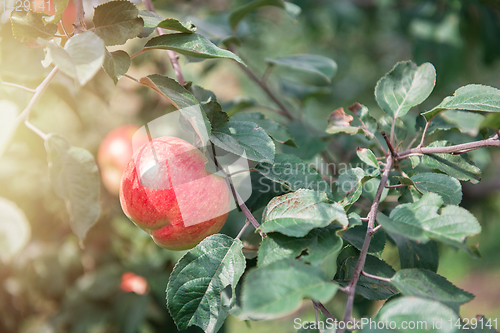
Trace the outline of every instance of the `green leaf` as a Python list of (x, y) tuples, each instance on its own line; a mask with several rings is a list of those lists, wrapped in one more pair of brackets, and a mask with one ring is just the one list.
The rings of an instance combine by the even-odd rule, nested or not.
[(53, 42), (49, 42), (38, 39), (39, 43), (44, 44), (47, 48), (46, 62), (51, 62), (60, 69), (63, 73), (76, 80), (82, 86), (92, 79), (100, 69), (104, 61), (105, 55), (105, 48), (102, 40), (91, 31), (87, 31), (83, 33), (78, 34), (69, 39), (63, 48)]
[[(339, 228), (334, 225), (330, 225), (324, 228), (317, 228), (310, 231), (306, 236), (301, 238), (289, 237), (279, 233), (269, 233), (261, 242), (258, 252), (258, 267), (265, 266), (282, 259), (294, 259), (301, 255), (302, 260), (310, 263), (315, 266), (321, 265), (327, 256), (333, 254), (338, 254), (342, 248), (342, 239), (336, 233)], [(307, 254), (300, 254), (307, 249)]]
[(436, 74), (434, 66), (428, 62), (418, 66), (410, 61), (404, 62), (400, 62), (388, 73), (378, 81), (375, 90), (375, 95), (377, 102), (384, 112), (393, 118), (402, 117), (413, 107), (423, 102), (430, 94), (435, 86)]
[(471, 294), (455, 286), (445, 278), (429, 270), (417, 269), (404, 269), (397, 272), (391, 281), (401, 292), (404, 296), (413, 296), (438, 301), (447, 306), (458, 313), (461, 305), (470, 301), (475, 297)]
[(189, 90), (200, 103), (207, 103), (211, 101), (217, 101), (215, 94), (211, 91), (200, 86), (196, 85), (185, 85), (185, 88)]
[(244, 65), (244, 63), (238, 56), (231, 52), (218, 47), (202, 35), (195, 33), (176, 33), (174, 34), (167, 34), (155, 37), (148, 41), (144, 47), (144, 49), (166, 49), (174, 51), (184, 55), (196, 58), (225, 58), (232, 59)]
[(103, 67), (106, 72), (114, 82), (116, 86), (118, 79), (122, 77), (128, 70), (130, 66), (131, 62), (129, 55), (125, 51), (119, 50), (109, 53), (107, 50), (105, 53), (105, 58), (103, 63)]
[(304, 160), (308, 160), (311, 159), (319, 153), (326, 149), (328, 142), (322, 139), (317, 135), (311, 132), (301, 121), (295, 121), (287, 125), (294, 138), (295, 143), (298, 148), (287, 145), (283, 147), (283, 153), (287, 154), (291, 154), (296, 156)]
[(358, 156), (364, 163), (377, 169), (379, 169), (379, 167), (377, 159), (374, 153), (369, 149), (359, 147), (355, 150)]
[(62, 137), (54, 134), (50, 134), (45, 141), (45, 147), (47, 151), (50, 178), (54, 191), (58, 197), (64, 200), (70, 217), (70, 224), (74, 234), (78, 237), (81, 245), (88, 231), (98, 219), (100, 211), (99, 198), (99, 186), (100, 186), (98, 169), (93, 156), (87, 150), (77, 147), (72, 146)]
[(256, 112), (241, 112), (243, 113), (238, 113), (231, 117), (232, 120), (241, 121), (246, 121), (253, 122), (257, 124), (264, 129), (267, 134), (272, 137), (275, 141), (292, 146), (296, 146), (294, 142), (293, 137), (289, 129), (282, 125), (276, 122), (271, 119), (265, 117), (262, 113)]
[[(362, 247), (366, 237), (367, 229), (367, 223), (363, 223), (362, 225), (356, 226), (347, 230), (342, 236), (343, 239), (347, 241), (352, 245), (360, 251)], [(379, 230), (373, 234), (368, 251), (368, 253), (372, 253), (375, 254), (380, 253), (384, 250), (386, 242), (386, 238), (384, 230)]]
[(95, 29), (94, 33), (104, 40), (105, 45), (109, 46), (114, 45), (122, 45), (129, 39), (139, 36), (144, 28), (144, 20), (139, 16), (139, 12), (136, 6), (131, 2), (124, 0), (119, 1), (110, 1), (95, 7), (93, 21)]
[(188, 21), (187, 23), (183, 23), (176, 19), (172, 18), (167, 18), (158, 23), (158, 27), (183, 33), (192, 33), (196, 32), (197, 28), (196, 27), (192, 22)]
[(289, 2), (284, 2), (285, 4), (285, 9), (286, 11), (292, 18), (297, 19), (297, 17), (301, 14), (302, 10), (301, 7), (293, 3)]
[(362, 132), (362, 130), (360, 126), (351, 125), (351, 122), (355, 119), (350, 114), (346, 114), (342, 107), (335, 110), (329, 115), (328, 120), (328, 124), (326, 132), (330, 134), (345, 133), (353, 135)]
[[(363, 189), (362, 196), (372, 202), (374, 201), (376, 194), (377, 191), (380, 184), (380, 178), (373, 178), (363, 182)], [(380, 198), (380, 202), (383, 202), (386, 198), (389, 192), (389, 188), (384, 188), (382, 191), (381, 197)], [(379, 172), (379, 170), (375, 170), (375, 172)], [(374, 175), (372, 173), (372, 175), (370, 177)]]
[(413, 155), (409, 157), (411, 164), (412, 168), (414, 169), (416, 167), (420, 164), (420, 160), (419, 156)]
[[(425, 154), (422, 158), (422, 163), (431, 168), (438, 169), (452, 177), (456, 178), (460, 180), (469, 181), (474, 184), (479, 182), (481, 178), (481, 171), (473, 162), (466, 157), (468, 155), (462, 154), (456, 155), (440, 153), (435, 153), (431, 154)], [(451, 142), (444, 141), (436, 141), (431, 143), (428, 147), (443, 147), (452, 146)]]
[(306, 98), (313, 97), (325, 96), (331, 94), (331, 88), (327, 86), (316, 86), (308, 84), (305, 84), (294, 82), (280, 78), (279, 81), (281, 85), (281, 89), (283, 93), (295, 98), (299, 100), (305, 100)]
[(68, 4), (68, 0), (52, 0), (52, 4), (50, 5), (54, 6), (55, 11), (53, 16), (44, 19), (46, 23), (51, 23), (56, 24), (61, 20), (63, 13), (66, 8)]
[(50, 39), (56, 33), (58, 28), (56, 24), (50, 23), (46, 24), (43, 19), (50, 16), (44, 13), (20, 10), (21, 11), (13, 10), (11, 13), (10, 19), (12, 27), (13, 36), (22, 42), (26, 43), (35, 41), (37, 38)]
[(181, 113), (190, 124), (193, 132), (194, 132), (204, 145), (208, 142), (211, 129), (210, 123), (205, 112), (202, 112), (199, 101), (187, 90), (176, 81), (168, 77), (156, 74), (154, 74), (140, 79), (141, 84), (145, 85), (151, 88), (171, 102)]
[(329, 184), (323, 180), (320, 174), (299, 158), (292, 155), (280, 154), (276, 154), (274, 160), (274, 164), (266, 162), (261, 162), (253, 168), (265, 177), (275, 182), (282, 184), (286, 189), (294, 191), (303, 188), (327, 193), (331, 192)]
[(236, 9), (230, 13), (229, 17), (229, 21), (230, 25), (233, 30), (237, 27), (238, 23), (248, 14), (258, 8), (264, 6), (274, 6), (285, 9), (285, 3), (281, 0), (254, 0)]
[[(229, 310), (235, 303), (236, 286), (245, 269), (245, 259), (242, 252), (243, 245), (240, 240), (221, 234), (209, 236), (182, 257), (174, 267), (167, 285), (167, 307), (179, 330), (184, 330), (193, 325), (199, 326), (206, 332), (217, 332), (224, 322)], [(228, 300), (222, 296), (224, 289), (231, 285), (232, 297)]]
[(430, 192), (439, 194), (442, 197), (444, 204), (449, 204), (456, 205), (460, 204), (462, 197), (462, 190), (460, 182), (456, 179), (451, 177), (444, 174), (432, 173), (420, 173), (410, 178), (414, 183), (417, 188), (420, 192), (425, 193)]
[(288, 75), (291, 70), (306, 75), (322, 84), (329, 84), (337, 71), (337, 66), (336, 62), (329, 58), (323, 56), (312, 54), (297, 54), (273, 59), (267, 58), (266, 62), (271, 65), (285, 69)]
[[(407, 137), (408, 131), (407, 126), (406, 126), (401, 118), (397, 118), (395, 124), (395, 128), (394, 132), (397, 139), (399, 140), (403, 140)], [(393, 120), (391, 117), (387, 116), (382, 116), (378, 121), (378, 126), (380, 131), (388, 134), (391, 133)]]
[[(427, 130), (427, 135), (431, 135), (437, 130), (442, 130), (457, 129), (461, 132), (476, 137), (485, 118), (482, 114), (454, 110), (442, 111), (434, 117)], [(417, 129), (423, 130), (426, 121), (424, 117), (417, 117)]]
[(344, 207), (348, 208), (355, 202), (359, 199), (363, 191), (363, 180), (366, 180), (366, 174), (364, 170), (360, 168), (351, 168), (340, 174), (337, 180), (337, 190), (335, 194), (339, 197), (334, 199), (340, 202)]
[(18, 106), (14, 103), (8, 100), (0, 100), (0, 156), (0, 158), (7, 149), (10, 142), (20, 122), (16, 119), (19, 113)]
[(215, 100), (209, 100), (211, 101), (201, 104), (204, 110), (211, 125), (212, 129), (216, 129), (226, 124), (229, 120), (227, 113), (222, 110), (222, 106)]
[(334, 296), (338, 288), (336, 284), (331, 282), (320, 268), (308, 265), (296, 260), (285, 259), (270, 264), (266, 266), (252, 269), (246, 275), (243, 282), (242, 291), (242, 305), (243, 313), (248, 317), (254, 319), (270, 319), (282, 317), (298, 309), (303, 298), (309, 298), (321, 302), (327, 302)]
[[(403, 333), (454, 333), (458, 330), (449, 324), (450, 318), (453, 323), (458, 319), (458, 315), (449, 308), (439, 302), (415, 297), (401, 297), (385, 304), (380, 310), (374, 320), (384, 322), (392, 322), (398, 327), (397, 331)], [(409, 321), (415, 323), (415, 327), (409, 328)], [(434, 326), (440, 322), (443, 326)], [(417, 322), (421, 327), (416, 327)], [(402, 327), (408, 327), (404, 330)]]
[(156, 13), (146, 10), (140, 10), (138, 14), (140, 18), (142, 18), (144, 23), (144, 27), (142, 31), (138, 37), (142, 38), (144, 37), (148, 37), (156, 28), (160, 22), (164, 20), (164, 18)]
[(300, 190), (283, 195), (272, 199), (267, 206), (263, 213), (262, 223), (260, 229), (264, 232), (278, 232), (288, 236), (297, 237), (303, 237), (309, 233), (313, 228), (324, 227), (335, 221), (342, 226), (348, 226), (348, 220), (344, 210), (340, 204), (330, 202), (325, 193), (312, 191), (313, 190), (300, 189)]
[(263, 129), (256, 124), (251, 122), (235, 121), (230, 120), (222, 126), (213, 130), (210, 140), (217, 146), (223, 149), (239, 156), (243, 156), (248, 159), (259, 162), (274, 162), (275, 147), (271, 138), (267, 135)]
[(424, 244), (410, 240), (400, 235), (389, 233), (390, 237), (394, 240), (397, 245), (399, 252), (400, 263), (402, 269), (409, 268), (418, 268), (427, 269), (437, 273), (439, 259), (439, 255), (438, 246), (436, 242), (432, 240)]
[(271, 199), (275, 197), (283, 194), (288, 191), (284, 190), (281, 185), (272, 181), (265, 177), (261, 174), (257, 172), (252, 172), (250, 173), (252, 188), (252, 192), (250, 198), (246, 202), (247, 207), (252, 211), (255, 211), (267, 205)]
[(392, 233), (398, 234), (412, 240), (426, 243), (431, 239), (442, 242), (460, 248), (464, 248), (463, 242), (467, 236), (475, 235), (481, 231), (481, 227), (474, 216), (464, 208), (451, 205), (447, 205), (441, 209), (443, 202), (442, 198), (438, 194), (430, 193), (425, 193), (418, 202), (399, 205), (392, 211), (389, 218), (380, 212), (377, 217), (377, 221), (382, 225), (384, 229)]
[[(386, 299), (397, 293), (396, 288), (390, 283), (365, 277), (362, 274), (359, 278), (356, 288), (356, 293), (370, 300), (379, 300)], [(349, 246), (345, 248), (338, 257), (339, 269), (335, 279), (337, 281), (343, 286), (347, 286), (350, 282), (353, 276), (359, 257), (359, 251)], [(386, 262), (372, 255), (367, 255), (363, 270), (370, 274), (391, 279), (395, 272)]]
[(447, 110), (483, 111), (486, 112), (500, 112), (500, 90), (492, 87), (475, 84), (471, 84), (462, 87), (456, 90), (453, 96), (448, 96), (437, 106), (431, 110), (423, 113), (422, 114), (428, 121), (442, 111)]
[(10, 260), (11, 258), (25, 247), (31, 238), (31, 226), (24, 213), (15, 203), (0, 197), (0, 259), (5, 262)]

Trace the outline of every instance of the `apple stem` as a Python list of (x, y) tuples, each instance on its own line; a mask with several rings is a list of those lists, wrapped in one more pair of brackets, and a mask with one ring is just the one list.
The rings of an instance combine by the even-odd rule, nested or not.
[(260, 225), (248, 208), (240, 196), (237, 192), (229, 176), (225, 179), (227, 179), (233, 195), (237, 203), (249, 222), (252, 224), (262, 237), (266, 236), (265, 235), (260, 229)]
[(246, 229), (249, 225), (250, 223), (248, 219), (247, 219), (244, 225), (238, 234), (235, 239), (240, 239), (242, 235)]
[(261, 231), (259, 222), (255, 218), (248, 208), (243, 200), (236, 190), (231, 180), (230, 176), (219, 164), (217, 160), (215, 150), (215, 146), (211, 143), (212, 150), (212, 154), (214, 162), (216, 166), (225, 176), (226, 181), (230, 188), (233, 196), (236, 202), (246, 217), (248, 222), (250, 222), (259, 233), (261, 237), (265, 237), (267, 235)]

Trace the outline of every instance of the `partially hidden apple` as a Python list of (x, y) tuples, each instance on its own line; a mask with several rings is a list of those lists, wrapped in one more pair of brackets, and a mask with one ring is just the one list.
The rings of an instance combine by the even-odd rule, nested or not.
[[(62, 24), (65, 30), (70, 34), (74, 31), (73, 23), (75, 23), (76, 19), (76, 7), (73, 1), (69, 0), (67, 6), (62, 15), (61, 21), (58, 23), (58, 27), (59, 33), (64, 34), (64, 30), (62, 28)], [(55, 14), (55, 6), (53, 0), (35, 0), (31, 2), (32, 10), (38, 12), (42, 12), (51, 15), (51, 16)]]
[(201, 151), (186, 141), (175, 137), (162, 137), (153, 140), (142, 146), (134, 155), (123, 172), (120, 191), (120, 201), (124, 212), (136, 225), (150, 234), (153, 239), (159, 246), (172, 250), (183, 250), (193, 248), (206, 237), (219, 232), (226, 220), (230, 209), (230, 190), (224, 178), (206, 170), (205, 166), (208, 160)]
[[(130, 124), (118, 127), (106, 135), (106, 136), (100, 144), (97, 156), (97, 162), (100, 168), (101, 178), (106, 189), (111, 193), (115, 195), (119, 194), (120, 183), (122, 174), (129, 161), (133, 155), (133, 149), (132, 140), (134, 135), (140, 128), (139, 126)], [(137, 136), (133, 145), (137, 147), (149, 142), (146, 136), (143, 137)]]

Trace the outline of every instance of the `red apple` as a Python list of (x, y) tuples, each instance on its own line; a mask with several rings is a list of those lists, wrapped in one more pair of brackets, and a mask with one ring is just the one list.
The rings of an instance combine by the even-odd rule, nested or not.
[(226, 220), (230, 207), (230, 191), (225, 179), (206, 170), (205, 165), (208, 161), (204, 154), (189, 143), (181, 139), (173, 137), (162, 137), (153, 140), (141, 147), (127, 165), (122, 177), (120, 193), (120, 202), (125, 213), (136, 225), (150, 234), (153, 239), (159, 246), (173, 250), (182, 250), (192, 248), (207, 236), (217, 233), (222, 227)]
[[(139, 129), (140, 127), (136, 125), (124, 125), (113, 130), (103, 139), (98, 150), (97, 161), (100, 168), (101, 176), (105, 188), (111, 193), (117, 195), (119, 194), (120, 183), (122, 174), (129, 161), (133, 155), (132, 139), (134, 135)], [(148, 141), (147, 137), (136, 137), (137, 142), (133, 144), (136, 146), (141, 146)]]
[[(76, 7), (73, 1), (69, 1), (63, 13), (61, 20), (58, 24), (59, 33), (63, 34), (64, 32), (62, 28), (61, 24), (64, 25), (65, 30), (70, 34), (74, 31), (73, 23), (75, 23), (76, 19)], [(32, 10), (38, 12), (42, 12), (50, 15), (54, 15), (55, 11), (55, 6), (52, 0), (35, 0), (31, 2)]]
[(139, 295), (146, 295), (149, 291), (149, 287), (147, 282), (145, 278), (141, 276), (135, 274), (130, 272), (123, 273), (121, 278), (120, 289), (125, 292), (133, 292)]

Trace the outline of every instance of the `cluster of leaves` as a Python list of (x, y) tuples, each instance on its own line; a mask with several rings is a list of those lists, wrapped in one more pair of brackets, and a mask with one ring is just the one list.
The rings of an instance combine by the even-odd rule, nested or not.
[[(287, 187), (291, 192), (276, 196), (268, 202), (262, 216), (261, 230), (268, 235), (262, 239), (257, 255), (257, 267), (249, 270), (243, 278), (241, 296), (235, 294), (236, 283), (246, 270), (241, 241), (222, 235), (211, 236), (180, 260), (171, 276), (167, 290), (168, 307), (181, 330), (195, 324), (210, 332), (217, 331), (228, 313), (250, 320), (278, 318), (291, 313), (299, 307), (304, 297), (323, 302), (331, 300), (340, 286), (349, 287), (360, 256), (367, 256), (363, 271), (375, 277), (361, 276), (355, 283), (356, 293), (370, 300), (394, 299), (381, 309), (375, 320), (387, 320), (399, 323), (403, 320), (424, 320), (430, 325), (435, 318), (457, 321), (459, 306), (473, 299), (472, 295), (456, 287), (437, 273), (438, 256), (437, 241), (477, 256), (477, 249), (466, 247), (465, 238), (479, 233), (481, 228), (475, 217), (459, 205), (462, 198), (461, 180), (476, 182), (480, 180), (480, 171), (463, 151), (458, 155), (446, 153), (421, 153), (395, 152), (396, 166), (401, 175), (389, 178), (394, 189), (386, 189), (380, 178), (385, 165), (370, 149), (364, 148), (356, 152), (367, 168), (351, 168), (341, 174), (334, 188), (319, 190), (322, 180), (314, 169), (300, 170), (299, 165), (306, 163), (299, 158), (277, 153), (273, 161), (263, 161), (255, 156), (251, 159), (261, 162), (254, 169), (274, 182), (296, 185)], [(377, 135), (375, 129), (392, 131), (394, 147), (401, 147), (406, 134), (405, 124), (401, 121), (411, 108), (423, 102), (432, 91), (435, 80), (434, 67), (428, 63), (418, 66), (410, 62), (401, 62), (379, 81), (375, 91), (376, 100), (387, 115), (375, 120), (364, 106), (354, 105), (348, 113), (338, 109), (332, 114), (327, 132), (334, 134), (342, 132), (353, 134), (362, 133), (373, 139)], [(428, 123), (445, 110), (499, 112), (500, 90), (485, 86), (471, 85), (459, 89), (432, 110), (422, 113)], [(375, 233), (366, 254), (361, 251), (367, 232), (367, 226), (356, 212), (346, 213), (362, 194), (380, 202), (389, 195), (397, 195), (400, 204), (376, 215), (381, 230)], [(399, 248), (402, 269), (397, 272), (380, 258), (388, 238), (392, 239)], [(337, 261), (336, 274), (330, 277), (320, 268), (326, 259)], [(382, 197), (377, 197), (363, 186), (370, 181), (384, 189)], [(427, 147), (448, 147), (450, 142), (435, 141)], [(263, 144), (251, 138), (248, 148), (260, 149)], [(202, 271), (208, 279), (192, 280), (192, 276), (200, 276)], [(252, 136), (242, 135), (237, 138), (243, 142)], [(233, 289), (225, 304), (228, 285)], [(232, 124), (233, 134), (239, 132), (239, 127)], [(404, 163), (410, 155), (412, 164)], [(498, 147), (498, 136), (492, 143)], [(213, 140), (224, 149), (229, 148)]]
[[(461, 181), (479, 182), (480, 170), (467, 155), (467, 149), (456, 150), (457, 154), (449, 154), (445, 148), (454, 146), (451, 142), (440, 140), (423, 147), (412, 148), (410, 109), (424, 102), (433, 90), (436, 78), (434, 66), (428, 63), (418, 66), (409, 61), (398, 63), (375, 87), (376, 100), (384, 114), (370, 112), (365, 106), (358, 104), (334, 111), (329, 117), (326, 133), (313, 133), (294, 111), (282, 120), (275, 121), (259, 112), (240, 112), (250, 105), (221, 105), (212, 92), (190, 83), (183, 85), (168, 76), (155, 74), (139, 79), (139, 83), (154, 90), (181, 111), (193, 129), (207, 128), (207, 136), (199, 138), (233, 154), (242, 155), (255, 163), (252, 174), (253, 194), (247, 203), (251, 211), (258, 212), (263, 208), (260, 230), (265, 236), (261, 241), (256, 256), (256, 267), (247, 267), (250, 259), (245, 257), (243, 241), (220, 233), (207, 238), (180, 259), (173, 270), (167, 285), (167, 308), (180, 330), (196, 325), (208, 332), (218, 332), (229, 314), (245, 320), (273, 319), (287, 315), (299, 308), (304, 298), (324, 303), (330, 301), (339, 290), (355, 290), (356, 294), (370, 300), (388, 300), (376, 316), (376, 321), (427, 321), (431, 327), (435, 319), (458, 320), (459, 306), (474, 298), (436, 273), (438, 262), (437, 241), (478, 256), (477, 249), (466, 246), (466, 238), (480, 232), (481, 228), (474, 216), (459, 205), (462, 198)], [(189, 57), (202, 59), (225, 58), (246, 66), (240, 57), (227, 48), (240, 42), (232, 33), (216, 41), (201, 35), (192, 23), (162, 17), (150, 11), (140, 11), (129, 1), (112, 1), (96, 7), (92, 29), (60, 41), (56, 38), (57, 22), (43, 14), (31, 12), (12, 12), (11, 21), (14, 36), (27, 44), (43, 46), (46, 52), (44, 66), (53, 65), (81, 86), (86, 85), (102, 67), (115, 83), (127, 73), (131, 63), (130, 56), (123, 50), (108, 52), (108, 46), (120, 45), (135, 37), (149, 38), (141, 52), (155, 49), (170, 50)], [(91, 154), (84, 149), (72, 146), (61, 136), (50, 134), (44, 138), (48, 157), (51, 183), (57, 196), (64, 200), (71, 218), (71, 226), (81, 243), (99, 216), (99, 190), (98, 172)], [(500, 90), (482, 85), (468, 85), (417, 118), (419, 132), (424, 138), (438, 130), (480, 131), (486, 137), (494, 134), (490, 120), (475, 112), (500, 112)], [(283, 75), (300, 77), (299, 83), (284, 81), (282, 88), (299, 99), (312, 95), (331, 80), (338, 68), (333, 60), (318, 55), (301, 54), (267, 60), (268, 66), (283, 69)], [(349, 168), (331, 185), (308, 163), (338, 137), (339, 133), (366, 136), (367, 147), (358, 149), (357, 155), (365, 167)], [(11, 202), (1, 200), (2, 209), (20, 230), (6, 231), (20, 236), (3, 251), (3, 256), (12, 256), (29, 241), (29, 224), (22, 212)], [(233, 11), (228, 18), (228, 27), (235, 31), (245, 16), (260, 7), (272, 5), (296, 16), (301, 9), (284, 1), (256, 0)], [(369, 217), (381, 227), (373, 235), (356, 204), (362, 197), (383, 205), (384, 210)], [(380, 258), (388, 240), (397, 244), (402, 270), (396, 271)], [(189, 109), (200, 104), (204, 111), (202, 120), (190, 116)], [(281, 184), (283, 191), (261, 191), (263, 184)], [(355, 275), (360, 258), (364, 259), (363, 271), (372, 277)], [(390, 152), (383, 146), (381, 133), (389, 133)], [(17, 126), (15, 108), (6, 105), (5, 110), (12, 110), (11, 123)], [(150, 38), (156, 28), (174, 31)], [(399, 205), (383, 202), (389, 196), (397, 196)], [(8, 143), (9, 135), (0, 137), (0, 149)], [(65, 4), (56, 7), (56, 18), (62, 13)], [(335, 262), (333, 271), (324, 269), (329, 262)], [(426, 153), (419, 148), (437, 148), (431, 153)], [(362, 251), (367, 238), (369, 247)], [(476, 125), (471, 130), (471, 118)]]

